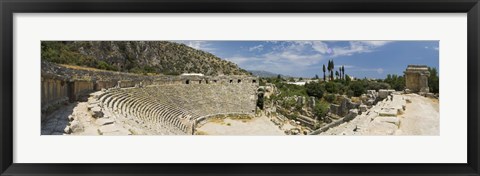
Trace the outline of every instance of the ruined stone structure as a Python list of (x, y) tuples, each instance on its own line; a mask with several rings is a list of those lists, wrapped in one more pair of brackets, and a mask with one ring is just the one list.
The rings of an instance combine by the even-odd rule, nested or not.
[(405, 74), (406, 88), (407, 89), (411, 92), (412, 92), (419, 93), (417, 92), (428, 93), (429, 91), (428, 82), (428, 78), (430, 75), (429, 70), (428, 72), (428, 67), (424, 65), (409, 65), (404, 73)]
[[(164, 75), (154, 76), (135, 75), (124, 73), (101, 71), (74, 70), (51, 64), (53, 65), (42, 65), (42, 110), (69, 99), (75, 101), (81, 96), (100, 90), (92, 104), (95, 117), (107, 114), (124, 118), (134, 119), (141, 124), (147, 124), (154, 126), (152, 130), (159, 134), (193, 134), (197, 123), (209, 117), (218, 115), (237, 114), (255, 115), (257, 97), (256, 92), (259, 85), (256, 77), (238, 75), (226, 76), (203, 76), (195, 75), (173, 76)], [(74, 76), (82, 74), (82, 78)]]

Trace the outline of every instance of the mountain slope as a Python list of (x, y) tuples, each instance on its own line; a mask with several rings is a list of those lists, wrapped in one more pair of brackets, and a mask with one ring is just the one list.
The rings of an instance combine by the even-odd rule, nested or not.
[(101, 69), (135, 73), (155, 73), (175, 75), (183, 73), (201, 73), (207, 75), (246, 75), (250, 73), (240, 68), (234, 63), (221, 59), (210, 53), (195, 49), (182, 44), (164, 41), (66, 41), (42, 41), (41, 45), (42, 49), (41, 55), (43, 60), (56, 63), (92, 67)]

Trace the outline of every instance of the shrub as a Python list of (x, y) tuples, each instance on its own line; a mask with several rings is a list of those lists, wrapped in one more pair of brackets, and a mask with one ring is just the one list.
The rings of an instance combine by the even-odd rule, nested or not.
[(349, 87), (349, 91), (350, 90), (352, 94), (353, 92), (353, 96), (359, 96), (364, 93), (366, 93), (366, 91), (365, 87), (361, 81), (354, 81), (353, 83), (352, 81)]
[(323, 96), (325, 87), (321, 83), (317, 83), (313, 82), (315, 83), (309, 83), (305, 84), (306, 91), (309, 96), (313, 96), (319, 99), (321, 99)]
[(313, 112), (315, 116), (321, 118), (325, 117), (327, 113), (329, 108), (329, 104), (325, 102), (321, 101), (319, 101), (315, 106)]
[(332, 94), (327, 94), (324, 98), (327, 102), (332, 103), (335, 101), (336, 97), (336, 95)]

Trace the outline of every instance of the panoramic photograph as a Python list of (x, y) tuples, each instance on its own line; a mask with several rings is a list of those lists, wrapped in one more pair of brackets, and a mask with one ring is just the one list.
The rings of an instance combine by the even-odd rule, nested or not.
[(436, 136), (440, 135), (439, 84), (439, 41), (372, 41), (368, 40), (336, 41), (303, 40), (295, 41), (196, 41), (41, 41), (41, 135), (125, 136), (130, 135), (203, 135), (259, 136), (296, 135), (373, 136)]

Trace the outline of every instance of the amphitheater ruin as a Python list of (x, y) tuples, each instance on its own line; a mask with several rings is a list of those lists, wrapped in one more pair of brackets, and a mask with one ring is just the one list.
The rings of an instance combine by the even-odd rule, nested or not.
[[(112, 119), (103, 123), (112, 123), (116, 119), (133, 119), (138, 124), (147, 124), (150, 134), (173, 135), (193, 134), (197, 123), (207, 118), (219, 115), (240, 114), (251, 115), (255, 113), (258, 83), (256, 77), (244, 76), (208, 76), (194, 75), (172, 76), (145, 76), (130, 74), (101, 71), (76, 70), (48, 63), (42, 63), (42, 117), (42, 121), (48, 120), (45, 114), (51, 108), (69, 101), (74, 102), (82, 99), (87, 100), (87, 108), (95, 119)], [(64, 129), (55, 131), (69, 133), (75, 131), (70, 124)], [(75, 118), (70, 116), (72, 121), (75, 127)], [(48, 135), (48, 131), (43, 131)]]
[[(71, 67), (42, 61), (41, 95), (42, 117), (41, 135), (198, 135), (202, 134), (219, 135), (283, 135), (287, 134), (324, 135), (439, 135), (438, 95), (428, 94), (428, 84), (424, 84), (427, 76), (424, 66), (409, 66), (406, 71), (407, 85), (415, 93), (390, 90), (369, 90), (355, 102), (345, 96), (339, 104), (330, 104), (328, 115), (332, 122), (314, 130), (316, 120), (311, 117), (303, 116), (295, 120), (289, 119), (276, 112), (282, 109), (278, 106), (271, 106), (262, 111), (257, 109), (258, 87), (266, 88), (271, 95), (275, 90), (274, 86), (259, 86), (259, 77), (240, 75), (205, 76), (200, 74), (185, 74), (176, 76), (162, 75), (151, 76)], [(301, 106), (311, 106), (315, 104), (315, 99), (307, 97), (294, 97)], [(234, 117), (225, 119), (218, 123), (211, 123), (218, 117)], [(417, 92), (422, 92), (431, 96), (422, 96)]]

